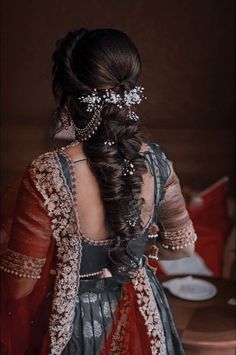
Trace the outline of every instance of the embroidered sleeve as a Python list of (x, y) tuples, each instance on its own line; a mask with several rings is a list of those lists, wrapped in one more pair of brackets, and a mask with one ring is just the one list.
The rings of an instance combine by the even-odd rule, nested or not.
[(38, 258), (29, 256), (22, 254), (10, 249), (7, 249), (4, 255), (0, 268), (4, 271), (22, 278), (26, 278), (39, 279), (42, 268), (46, 260), (46, 258)]
[(194, 230), (193, 225), (186, 208), (185, 201), (182, 194), (180, 185), (179, 180), (174, 170), (171, 162), (170, 161), (171, 173), (165, 185), (165, 190), (164, 197), (160, 204), (159, 216), (160, 228), (160, 233), (162, 244), (164, 248), (173, 250), (177, 249), (181, 249), (189, 245), (193, 244), (196, 240), (196, 234)]
[(13, 216), (13, 221), (7, 248), (3, 254), (1, 260), (1, 270), (7, 273), (20, 278), (26, 278), (37, 279), (39, 278), (46, 259), (47, 252), (50, 242), (51, 231), (50, 224), (50, 220), (48, 216), (41, 197), (34, 184), (31, 168), (29, 168), (25, 174), (19, 189)]

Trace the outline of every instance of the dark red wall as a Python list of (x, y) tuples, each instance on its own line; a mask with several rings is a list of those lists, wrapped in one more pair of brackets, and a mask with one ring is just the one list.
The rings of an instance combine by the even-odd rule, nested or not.
[(224, 175), (229, 175), (233, 181), (235, 152), (234, 147), (234, 0), (124, 0), (50, 1), (2, 0), (2, 131), (1, 135), (2, 157), (2, 187), (16, 175), (22, 172), (27, 163), (50, 146), (48, 130), (50, 119), (54, 106), (50, 85), (51, 57), (55, 41), (70, 29), (84, 26), (89, 28), (104, 27), (115, 27), (128, 33), (137, 45), (143, 58), (144, 68), (141, 82), (145, 87), (148, 100), (142, 105), (143, 121), (149, 130), (151, 138), (161, 144), (171, 160), (173, 160), (182, 182), (190, 185), (196, 189), (202, 189)]

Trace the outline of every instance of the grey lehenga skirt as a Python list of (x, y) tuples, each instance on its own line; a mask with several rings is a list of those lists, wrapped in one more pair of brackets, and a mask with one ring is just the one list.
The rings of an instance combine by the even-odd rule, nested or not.
[(113, 315), (121, 295), (121, 285), (112, 278), (107, 278), (103, 279), (95, 279), (81, 280), (76, 305), (74, 323), (72, 336), (62, 354), (65, 355), (98, 355), (106, 341), (106, 336), (108, 333), (112, 324)]
[[(77, 298), (75, 314), (72, 336), (61, 355), (99, 355), (101, 350), (104, 346), (106, 341), (106, 337), (112, 325), (113, 315), (121, 295), (121, 285), (112, 278), (107, 278), (103, 279), (97, 279), (81, 280), (80, 284), (79, 293)], [(156, 302), (158, 306), (162, 321), (166, 338), (166, 350), (168, 355), (184, 355), (184, 353), (179, 337), (174, 324), (167, 300), (163, 291), (162, 287), (151, 269), (147, 267), (147, 272)]]

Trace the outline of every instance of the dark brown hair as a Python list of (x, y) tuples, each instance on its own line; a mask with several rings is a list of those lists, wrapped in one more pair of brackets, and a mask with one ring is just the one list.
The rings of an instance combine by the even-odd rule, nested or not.
[[(92, 30), (80, 29), (69, 33), (58, 42), (53, 57), (53, 90), (59, 110), (63, 110), (66, 105), (77, 127), (82, 128), (86, 126), (91, 118), (91, 114), (87, 112), (83, 104), (79, 102), (78, 97), (92, 92), (95, 87), (101, 93), (106, 89), (113, 89), (117, 94), (134, 88), (139, 78), (142, 66), (140, 56), (134, 44), (125, 33), (114, 29), (102, 29)], [(141, 233), (140, 216), (143, 201), (141, 197), (142, 176), (146, 171), (146, 166), (143, 158), (139, 153), (144, 138), (139, 129), (137, 122), (128, 119), (126, 107), (121, 109), (112, 104), (106, 103), (101, 110), (102, 124), (93, 136), (82, 145), (99, 184), (104, 204), (107, 222), (112, 231), (121, 237), (133, 237)], [(135, 175), (127, 177), (123, 175), (124, 159), (131, 160), (135, 167)], [(116, 141), (114, 146), (105, 146), (103, 142), (109, 139)], [(134, 227), (127, 220), (137, 218), (138, 222)]]

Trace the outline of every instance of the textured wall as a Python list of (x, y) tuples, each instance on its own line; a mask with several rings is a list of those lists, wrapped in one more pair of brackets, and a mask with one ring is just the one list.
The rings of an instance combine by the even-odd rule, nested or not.
[(2, 157), (2, 187), (15, 176), (23, 171), (27, 163), (50, 146), (48, 130), (50, 119), (54, 106), (50, 85), (51, 55), (55, 40), (71, 29), (84, 26), (89, 28), (104, 27), (114, 27), (127, 32), (133, 39), (143, 56), (144, 68), (141, 82), (145, 87), (148, 99), (142, 106), (143, 121), (150, 132), (151, 138), (160, 143), (173, 161), (182, 181), (198, 189), (204, 188), (221, 176), (228, 175), (233, 179), (234, 165), (234, 0), (228, 0), (110, 0), (30, 1), (2, 0), (2, 131), (1, 135)]

